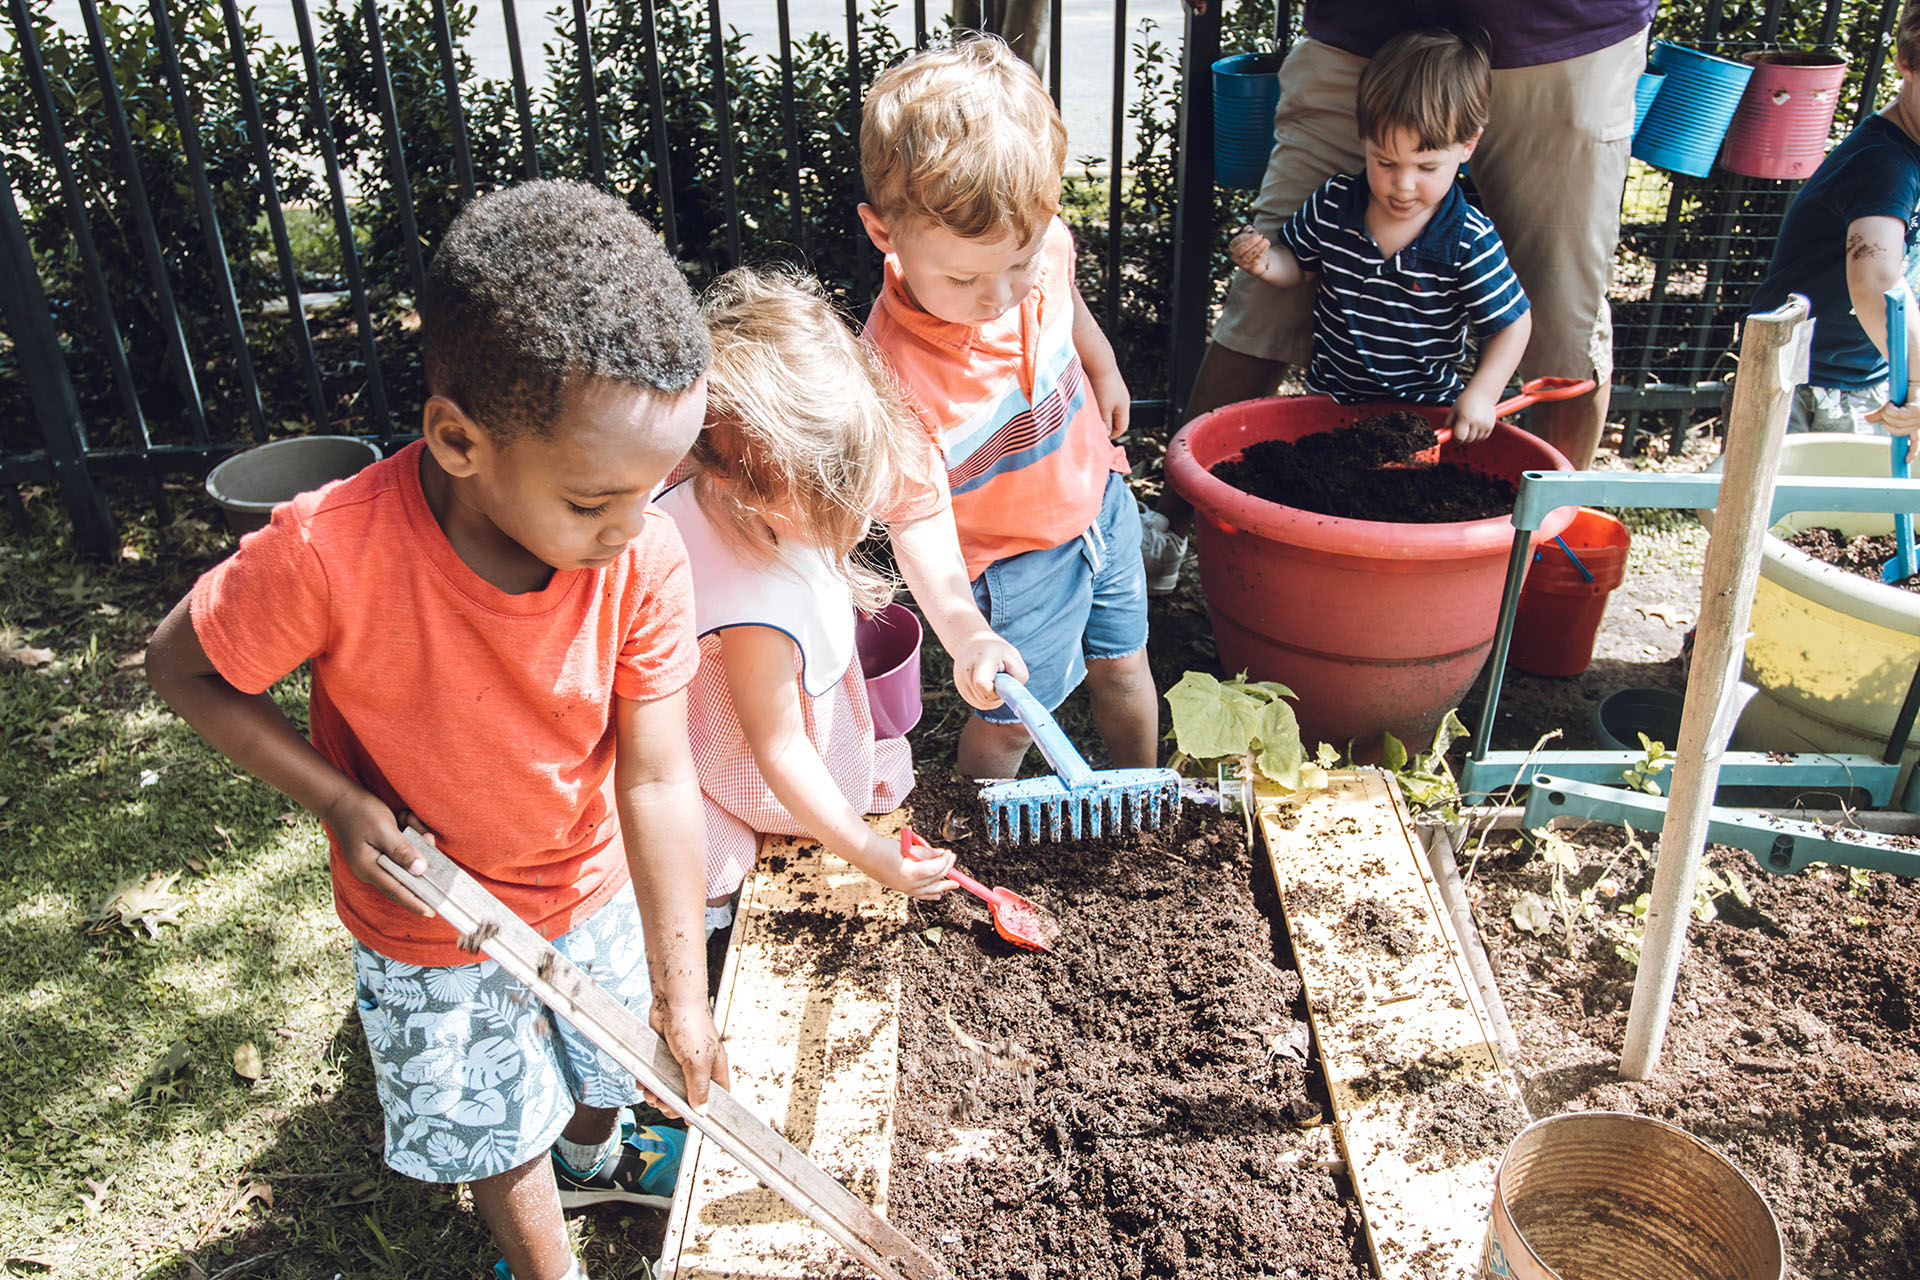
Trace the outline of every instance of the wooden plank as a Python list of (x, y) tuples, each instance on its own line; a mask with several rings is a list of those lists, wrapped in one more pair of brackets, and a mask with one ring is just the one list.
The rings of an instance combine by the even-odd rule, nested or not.
[(1450, 1280), (1477, 1275), (1498, 1158), (1525, 1113), (1517, 1082), (1499, 1061), (1486, 1017), (1395, 782), (1377, 769), (1336, 771), (1326, 789), (1291, 805), (1270, 796), (1256, 798), (1257, 822), (1269, 852), (1331, 1093), (1336, 1127), (1361, 1208), (1374, 1267), (1382, 1280)]
[[(742, 894), (715, 1014), (728, 1046), (734, 1093), (758, 1113), (768, 1115), (789, 1140), (883, 1212), (891, 1153), (893, 1096), (897, 1071), (899, 981), (907, 903), (815, 844), (770, 837)], [(802, 1216), (762, 1189), (732, 1160), (705, 1142), (689, 1141), (658, 1275), (683, 1280), (793, 1280), (833, 1273), (843, 1259), (831, 1240)], [(833, 964), (824, 973), (808, 962), (824, 916), (845, 925), (832, 934), (832, 950), (857, 949), (873, 960), (879, 982), (846, 982)], [(900, 816), (876, 824), (897, 828)]]
[(405, 833), (427, 868), (417, 879), (383, 856), (383, 868), (402, 878), (462, 936), (463, 947), (488, 955), (527, 986), (539, 998), (682, 1114), (691, 1129), (721, 1147), (872, 1271), (891, 1280), (949, 1280), (948, 1269), (815, 1164), (725, 1088), (711, 1087), (704, 1115), (687, 1107), (679, 1064), (651, 1028), (564, 957), (453, 862), (410, 831)]

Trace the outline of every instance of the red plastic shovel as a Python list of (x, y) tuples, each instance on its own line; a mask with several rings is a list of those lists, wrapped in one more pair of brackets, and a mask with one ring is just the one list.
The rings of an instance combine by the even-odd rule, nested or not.
[[(1026, 949), (1050, 951), (1062, 932), (1061, 926), (1051, 913), (1004, 887), (988, 888), (953, 867), (947, 877), (958, 886), (987, 903), (995, 929), (1004, 940)], [(931, 848), (930, 844), (906, 826), (901, 829), (901, 851), (904, 859), (921, 860), (915, 848)]]
[[(1560, 377), (1540, 377), (1524, 382), (1518, 394), (1497, 404), (1493, 412), (1496, 422), (1535, 403), (1570, 399), (1594, 390), (1595, 380)], [(1431, 466), (1440, 461), (1440, 446), (1450, 441), (1453, 435), (1452, 428), (1440, 427), (1435, 429), (1437, 439), (1435, 444), (1412, 455), (1403, 466)]]

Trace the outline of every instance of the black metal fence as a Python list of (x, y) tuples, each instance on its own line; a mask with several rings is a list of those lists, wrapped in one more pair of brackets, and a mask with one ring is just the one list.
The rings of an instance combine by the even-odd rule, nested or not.
[[(235, 0), (149, 0), (143, 9), (79, 0), (79, 30), (56, 26), (44, 0), (8, 0), (10, 43), (0, 44), (0, 277), (8, 345), (0, 346), (0, 500), (20, 512), (19, 485), (55, 486), (85, 550), (110, 555), (117, 542), (114, 506), (133, 477), (165, 517), (167, 475), (202, 472), (225, 453), (275, 436), (330, 430), (392, 444), (408, 435), (423, 392), (411, 309), (429, 245), (474, 191), (536, 175), (578, 176), (617, 191), (657, 226), (698, 282), (744, 260), (792, 259), (814, 271), (859, 315), (874, 292), (878, 261), (858, 228), (857, 122), (864, 87), (903, 51), (885, 7), (844, 0), (844, 32), (794, 32), (788, 0), (776, 0), (773, 52), (750, 52), (715, 0), (579, 0), (554, 11), (545, 80), (530, 76), (514, 0), (498, 0), (511, 71), (503, 81), (476, 75), (467, 45), (477, 11), (447, 0), (291, 0), (297, 36), (289, 46), (267, 41)], [(1113, 72), (1108, 157), (1070, 170), (1065, 205), (1080, 239), (1080, 285), (1120, 349), (1148, 436), (1189, 388), (1225, 270), (1221, 230), (1240, 221), (1248, 196), (1213, 188), (1210, 65), (1219, 52), (1285, 45), (1298, 23), (1293, 3), (1184, 6), (1177, 34), (1130, 23), (1126, 0), (1116, 0), (1101, 49), (1063, 48), (1063, 0), (1000, 0), (961, 14), (991, 29), (1023, 22), (1021, 3), (1045, 6), (1048, 79), (1058, 99), (1065, 58), (1108, 58)], [(1645, 412), (1668, 413), (1677, 433), (1716, 398), (1734, 323), (1764, 268), (1791, 183), (1669, 177), (1637, 165), (1626, 195), (1616, 294), (1616, 397), (1632, 448)], [(1722, 52), (1772, 42), (1838, 47), (1852, 59), (1837, 132), (1872, 108), (1889, 78), (1888, 38), (1899, 0), (1830, 0), (1809, 9), (1709, 1), (1662, 12), (1655, 33)], [(912, 0), (912, 39), (940, 38), (952, 15)]]

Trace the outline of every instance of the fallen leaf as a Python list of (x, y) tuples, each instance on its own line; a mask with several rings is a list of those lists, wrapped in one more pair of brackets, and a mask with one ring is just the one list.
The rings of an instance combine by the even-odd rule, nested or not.
[(189, 857), (184, 859), (185, 864), (189, 869), (197, 874), (202, 873), (206, 870), (206, 864), (201, 860), (193, 857)]
[(1536, 893), (1529, 892), (1521, 894), (1512, 905), (1511, 916), (1517, 928), (1533, 934), (1544, 933), (1551, 926), (1552, 910), (1546, 900)]
[(80, 1201), (88, 1217), (97, 1217), (104, 1209), (107, 1192), (112, 1179), (110, 1178), (104, 1183), (91, 1178), (84, 1179), (89, 1191), (80, 1193)]
[(1646, 620), (1658, 620), (1670, 626), (1689, 626), (1694, 622), (1691, 616), (1671, 610), (1666, 606), (1656, 605), (1654, 606), (1637, 606), (1638, 610)]
[(208, 1280), (208, 1272), (192, 1254), (182, 1251), (181, 1260), (185, 1266), (186, 1280)]
[(236, 1214), (251, 1202), (257, 1200), (269, 1209), (273, 1208), (274, 1200), (272, 1189), (268, 1183), (261, 1181), (253, 1181), (247, 1185), (230, 1211)]
[(151, 938), (158, 938), (160, 924), (179, 924), (179, 914), (189, 900), (173, 892), (172, 887), (182, 873), (176, 871), (163, 874), (156, 872), (143, 882), (137, 877), (120, 882), (88, 915), (89, 932), (98, 933), (115, 923), (136, 933), (142, 927)]
[(4, 656), (30, 668), (37, 668), (50, 662), (56, 657), (52, 650), (27, 646), (5, 650)]
[(250, 1082), (258, 1080), (263, 1073), (263, 1063), (261, 1051), (252, 1041), (247, 1041), (235, 1046), (232, 1055), (232, 1063), (235, 1074)]
[(143, 667), (146, 659), (146, 651), (142, 649), (122, 656), (115, 660), (114, 667), (119, 670), (126, 670), (137, 667)]

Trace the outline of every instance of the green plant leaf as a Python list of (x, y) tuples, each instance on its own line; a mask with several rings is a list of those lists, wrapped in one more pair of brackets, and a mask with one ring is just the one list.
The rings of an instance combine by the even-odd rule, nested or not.
[(1269, 780), (1297, 790), (1302, 784), (1301, 772), (1305, 759), (1294, 710), (1287, 701), (1276, 699), (1263, 708), (1258, 718), (1256, 731), (1259, 747), (1254, 759), (1255, 768)]
[(1209, 759), (1246, 754), (1256, 736), (1261, 702), (1241, 689), (1222, 683), (1207, 673), (1188, 672), (1165, 695), (1171, 711), (1175, 740), (1180, 751), (1194, 758)]
[(1409, 758), (1405, 745), (1392, 733), (1383, 733), (1383, 744), (1382, 768), (1397, 773), (1405, 768)]

